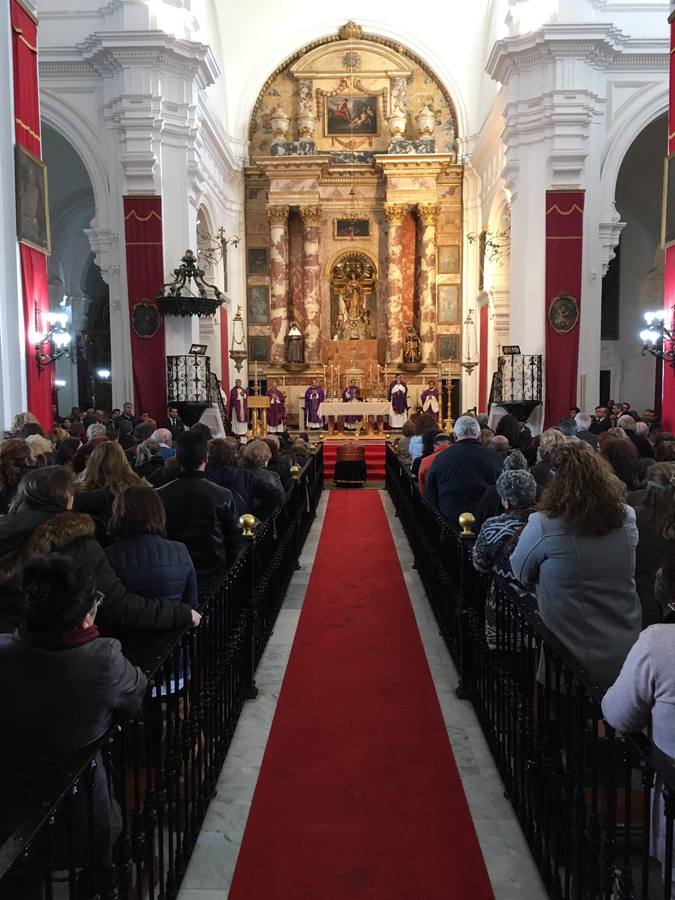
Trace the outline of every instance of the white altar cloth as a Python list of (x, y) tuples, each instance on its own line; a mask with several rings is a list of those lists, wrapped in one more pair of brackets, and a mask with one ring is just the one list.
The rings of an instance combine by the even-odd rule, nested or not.
[(382, 400), (371, 400), (367, 401), (352, 401), (348, 402), (338, 401), (325, 401), (319, 406), (318, 415), (327, 417), (332, 416), (386, 416), (390, 414), (390, 402)]

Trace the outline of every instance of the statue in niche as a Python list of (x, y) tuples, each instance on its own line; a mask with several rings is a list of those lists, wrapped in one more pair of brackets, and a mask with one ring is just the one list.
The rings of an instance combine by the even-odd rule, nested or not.
[(421, 342), (418, 334), (412, 323), (408, 323), (407, 328), (407, 332), (404, 341), (403, 362), (410, 364), (418, 363), (422, 360)]
[(296, 322), (292, 321), (290, 325), (286, 340), (286, 361), (289, 363), (304, 363), (304, 338)]
[(336, 264), (332, 274), (332, 289), (337, 294), (338, 306), (336, 337), (341, 340), (357, 340), (372, 339), (371, 314), (367, 307), (367, 296), (373, 292), (375, 274), (372, 264), (362, 253), (350, 253)]

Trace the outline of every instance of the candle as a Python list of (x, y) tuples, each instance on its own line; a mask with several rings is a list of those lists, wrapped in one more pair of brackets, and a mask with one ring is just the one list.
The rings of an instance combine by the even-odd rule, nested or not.
[(257, 360), (255, 360), (254, 363), (254, 387), (257, 383), (258, 379), (258, 367)]

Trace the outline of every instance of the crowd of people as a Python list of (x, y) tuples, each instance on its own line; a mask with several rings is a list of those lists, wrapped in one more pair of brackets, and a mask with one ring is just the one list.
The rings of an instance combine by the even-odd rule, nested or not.
[[(243, 546), (239, 517), (248, 512), (263, 521), (286, 504), (294, 474), (309, 458), (309, 442), (283, 432), (261, 438), (214, 437), (203, 423), (187, 428), (174, 407), (160, 425), (144, 413), (135, 417), (131, 403), (109, 415), (101, 410), (74, 410), (47, 434), (31, 414), (17, 415), (12, 433), (0, 445), (0, 669), (19, 692), (5, 692), (0, 702), (0, 728), (5, 736), (0, 752), (0, 796), (14, 784), (66, 769), (74, 754), (103, 736), (116, 719), (134, 717), (142, 701), (147, 679), (124, 658), (118, 638), (132, 632), (190, 627), (200, 624), (200, 601), (231, 565)], [(108, 857), (120, 821), (110, 796), (96, 823), (103, 829), (101, 863)]]
[[(651, 721), (656, 744), (675, 759), (672, 710), (675, 699), (675, 630), (669, 627), (675, 620), (675, 434), (665, 431), (651, 408), (639, 416), (627, 403), (612, 403), (586, 415), (576, 408), (557, 425), (536, 436), (512, 415), (504, 415), (493, 429), (487, 427), (487, 417), (465, 414), (456, 421), (452, 437), (441, 432), (434, 421), (417, 414), (405, 425), (397, 442), (398, 459), (418, 476), (421, 493), (455, 529), (460, 515), (469, 512), (475, 516), (477, 533), (473, 549), (474, 566), (482, 573), (498, 575), (534, 592), (541, 621), (567, 646), (588, 676), (604, 692), (603, 709), (607, 722), (625, 732), (640, 731)], [(498, 648), (495, 586), (492, 582), (486, 599), (485, 636), (490, 650)]]

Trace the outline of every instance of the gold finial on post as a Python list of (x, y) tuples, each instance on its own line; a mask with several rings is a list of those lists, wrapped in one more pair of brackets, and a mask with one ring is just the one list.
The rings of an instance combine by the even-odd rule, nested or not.
[(473, 514), (467, 512), (460, 515), (458, 521), (461, 528), (462, 528), (461, 537), (473, 537), (474, 535), (473, 527), (475, 524), (475, 518)]
[(300, 467), (296, 465), (294, 465), (290, 467), (290, 473), (294, 481), (299, 479)]
[(244, 538), (254, 538), (258, 522), (257, 518), (248, 512), (240, 517), (239, 522), (242, 528), (242, 534)]

